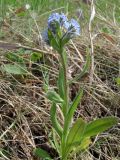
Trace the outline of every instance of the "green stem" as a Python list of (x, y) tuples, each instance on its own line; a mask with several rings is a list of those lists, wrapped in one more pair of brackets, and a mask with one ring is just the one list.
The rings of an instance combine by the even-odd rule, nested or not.
[[(64, 76), (64, 103), (63, 107), (64, 121), (64, 127), (65, 129), (65, 124), (68, 111), (69, 107), (69, 102), (68, 104), (69, 100), (69, 84), (67, 82), (67, 56), (65, 50), (61, 50), (61, 55), (60, 53), (61, 59), (61, 63), (63, 68)], [(62, 160), (65, 159), (63, 160), (67, 159), (63, 157), (65, 150), (64, 150), (66, 147), (67, 134), (66, 129), (63, 131), (62, 138), (61, 148), (62, 154)]]
[(68, 93), (69, 93), (68, 89), (67, 76), (67, 63), (66, 52), (63, 50), (62, 50), (60, 55), (61, 57), (61, 63), (63, 68), (64, 76), (64, 100), (63, 111), (64, 117), (66, 117), (68, 110), (68, 103), (69, 97)]

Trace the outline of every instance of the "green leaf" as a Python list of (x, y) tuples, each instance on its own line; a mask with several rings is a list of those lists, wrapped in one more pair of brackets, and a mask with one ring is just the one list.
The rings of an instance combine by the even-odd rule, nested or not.
[(41, 53), (33, 52), (31, 55), (31, 60), (32, 62), (36, 62), (42, 58), (42, 54)]
[(81, 139), (80, 145), (78, 146), (76, 146), (76, 152), (79, 150), (80, 151), (84, 150), (89, 146), (91, 142), (90, 137), (86, 138)]
[(51, 119), (52, 123), (53, 126), (56, 131), (61, 138), (62, 136), (62, 128), (58, 121), (56, 117), (56, 105), (54, 102), (51, 107), (50, 114)]
[(35, 150), (34, 148), (34, 153), (37, 157), (42, 158), (45, 160), (45, 159), (48, 160), (52, 160), (52, 159), (48, 153), (44, 150), (40, 148), (36, 148)]
[(83, 137), (84, 132), (86, 125), (85, 121), (83, 121), (80, 117), (74, 124), (70, 131), (68, 135), (67, 140), (66, 146), (64, 150), (64, 157), (65, 157), (69, 154), (71, 150), (77, 142), (78, 145), (79, 143), (80, 145), (81, 140)]
[(58, 141), (59, 141), (58, 137), (56, 136), (56, 132), (53, 128), (53, 139), (55, 148), (60, 156), (60, 146)]
[(51, 90), (53, 91), (48, 91), (47, 94), (47, 98), (51, 101), (57, 103), (63, 103), (63, 99), (59, 96), (60, 95), (55, 92), (55, 91)]
[(83, 95), (83, 89), (80, 89), (80, 90), (74, 100), (70, 107), (69, 111), (67, 115), (67, 119), (68, 123), (71, 123), (71, 121), (78, 106), (78, 105), (80, 102)]
[(59, 52), (59, 44), (57, 38), (58, 37), (54, 37), (56, 36), (49, 30), (48, 31), (48, 36), (50, 43), (50, 44), (53, 48)]
[(76, 154), (77, 153), (83, 151), (87, 148), (88, 148), (91, 142), (90, 138), (89, 137), (87, 138), (83, 138), (80, 143), (73, 144), (72, 147), (73, 145), (72, 150), (73, 150), (71, 154), (72, 155)]
[(66, 34), (64, 34), (61, 40), (62, 46), (64, 46), (69, 42), (70, 38), (66, 36), (68, 35)]
[(67, 141), (67, 145), (70, 145), (79, 141), (80, 141), (83, 136), (84, 130), (86, 125), (85, 121), (80, 118), (79, 119), (78, 118), (76, 122), (75, 122), (68, 135)]
[(65, 119), (64, 127), (63, 134), (64, 141), (66, 141), (66, 138), (68, 134), (70, 125), (72, 121), (74, 114), (75, 111), (81, 99), (83, 94), (83, 90), (81, 89), (76, 97), (73, 102), (72, 105), (71, 105), (66, 118)]
[(91, 122), (87, 124), (84, 134), (84, 137), (89, 137), (94, 136), (108, 129), (114, 125), (117, 124), (117, 118), (113, 117), (106, 117), (104, 118), (98, 119)]
[(5, 64), (1, 66), (2, 71), (4, 71), (10, 74), (19, 75), (24, 75), (28, 74), (26, 66), (19, 64), (21, 65), (15, 64)]
[(83, 89), (81, 89), (78, 93), (73, 102), (72, 105), (71, 105), (66, 118), (64, 128), (64, 134), (66, 134), (66, 131), (67, 133), (72, 120), (77, 107), (78, 107), (79, 102), (80, 103), (83, 93)]

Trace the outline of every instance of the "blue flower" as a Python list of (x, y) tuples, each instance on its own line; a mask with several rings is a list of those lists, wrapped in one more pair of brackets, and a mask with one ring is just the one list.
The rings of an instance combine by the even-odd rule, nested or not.
[(72, 36), (80, 35), (80, 26), (78, 22), (76, 20), (72, 19), (68, 22), (65, 22), (64, 25), (65, 29), (67, 30), (68, 34), (72, 34), (70, 35)]
[[(47, 42), (47, 44), (50, 44), (51, 38), (57, 39), (55, 40), (58, 41), (61, 39), (63, 42), (63, 44), (65, 44), (72, 38), (76, 36), (80, 35), (80, 26), (78, 22), (74, 19), (71, 19), (69, 22), (65, 14), (64, 13), (58, 14), (60, 13), (53, 13), (49, 16), (48, 20), (48, 24), (47, 28), (42, 34), (42, 36), (45, 42)], [(50, 33), (49, 35), (48, 37), (48, 33)], [(51, 33), (51, 37), (50, 35)]]
[(59, 19), (61, 27), (62, 26), (63, 26), (65, 22), (69, 21), (68, 20), (65, 14), (63, 13), (60, 14), (60, 19)]
[(67, 16), (66, 18), (65, 14), (61, 13), (62, 14), (57, 13), (53, 13), (49, 16), (48, 21), (48, 29), (52, 30), (54, 33), (57, 27), (57, 23), (61, 28), (63, 26), (66, 21), (68, 21)]
[(58, 13), (54, 13), (50, 15), (48, 19), (48, 27), (52, 24), (50, 23), (59, 22), (60, 16)]

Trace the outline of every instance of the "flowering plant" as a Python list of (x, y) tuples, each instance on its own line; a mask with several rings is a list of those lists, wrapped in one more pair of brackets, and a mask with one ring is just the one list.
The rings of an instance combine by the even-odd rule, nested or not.
[[(63, 14), (56, 13), (52, 13), (48, 19), (48, 27), (45, 31), (43, 35), (44, 40), (50, 45), (58, 52), (60, 59), (59, 67), (58, 88), (58, 92), (53, 91), (48, 91), (47, 96), (47, 97), (52, 103), (51, 109), (50, 112), (51, 120), (53, 127), (53, 140), (52, 145), (56, 150), (58, 153), (61, 160), (67, 160), (71, 155), (76, 153), (79, 151), (83, 151), (90, 145), (91, 141), (90, 138), (104, 131), (113, 125), (117, 123), (117, 119), (114, 117), (109, 117), (98, 119), (88, 123), (86, 122), (81, 118), (77, 119), (73, 125), (73, 117), (79, 103), (80, 103), (83, 93), (83, 89), (80, 89), (72, 103), (69, 102), (69, 83), (67, 77), (67, 54), (64, 46), (68, 43), (70, 39), (80, 35), (80, 26), (76, 20), (72, 19), (69, 21), (66, 16), (62, 13)], [(49, 154), (45, 151), (39, 148), (35, 148), (35, 154), (43, 158), (52, 159)], [(61, 124), (57, 118), (57, 106), (60, 109), (63, 116), (63, 121)], [(83, 75), (86, 71), (87, 70), (90, 63), (89, 64), (90, 60), (89, 57), (81, 75)]]

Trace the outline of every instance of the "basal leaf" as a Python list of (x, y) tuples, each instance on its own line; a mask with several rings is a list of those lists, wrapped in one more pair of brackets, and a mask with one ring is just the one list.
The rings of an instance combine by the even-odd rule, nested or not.
[(79, 152), (83, 151), (88, 148), (91, 142), (90, 138), (89, 137), (87, 138), (83, 138), (80, 143), (72, 144), (71, 153), (72, 154), (74, 155), (75, 154)]
[(69, 133), (67, 139), (66, 146), (64, 152), (64, 157), (68, 156), (68, 155), (73, 147), (74, 145), (74, 144), (78, 143), (77, 144), (81, 142), (81, 140), (83, 137), (84, 131), (86, 124), (80, 117), (74, 124)]
[(44, 150), (40, 148), (36, 148), (35, 150), (34, 148), (34, 153), (37, 157), (42, 158), (45, 160), (45, 159), (48, 160), (52, 160), (52, 159), (48, 153)]
[(70, 129), (70, 131), (68, 135), (67, 141), (67, 145), (69, 145), (77, 142), (80, 141), (83, 135), (86, 124), (85, 121), (80, 118), (74, 123), (73, 127)]
[(114, 125), (117, 124), (117, 118), (113, 117), (104, 117), (106, 118), (101, 118), (93, 121), (87, 124), (84, 134), (84, 137), (89, 137), (94, 136), (108, 129)]
[(56, 132), (53, 128), (53, 139), (55, 148), (59, 154), (60, 156), (60, 146), (58, 140), (59, 142), (57, 135), (56, 137)]

